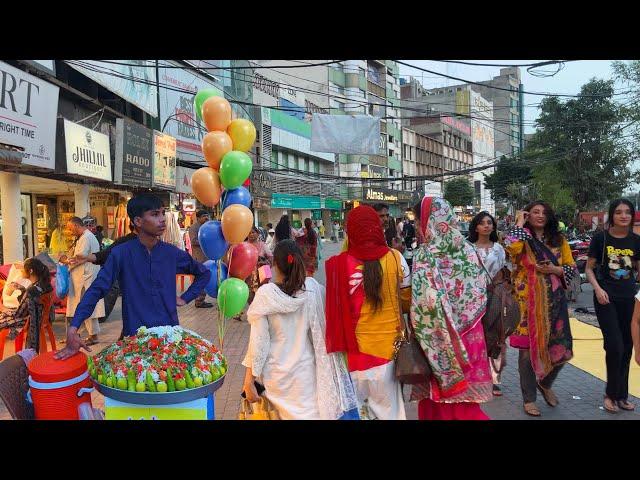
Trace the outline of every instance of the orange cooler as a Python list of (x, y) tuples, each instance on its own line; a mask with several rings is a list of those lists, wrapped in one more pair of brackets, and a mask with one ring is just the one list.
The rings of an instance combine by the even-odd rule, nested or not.
[(30, 390), (29, 394), (34, 406), (35, 418), (39, 420), (79, 420), (78, 406), (83, 403), (91, 403), (91, 393), (93, 389), (87, 366), (87, 356), (80, 352), (65, 360), (57, 360), (53, 358), (56, 352), (47, 352), (37, 356), (28, 364)]

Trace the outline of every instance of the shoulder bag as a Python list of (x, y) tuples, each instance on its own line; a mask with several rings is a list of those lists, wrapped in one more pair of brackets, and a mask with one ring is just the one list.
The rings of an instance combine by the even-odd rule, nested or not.
[(493, 359), (500, 357), (506, 344), (506, 340), (515, 330), (520, 321), (520, 311), (519, 306), (512, 293), (509, 271), (504, 266), (492, 279), (474, 245), (474, 247), (479, 261), (489, 280), (487, 288), (487, 309), (482, 321), (488, 356)]
[[(398, 278), (397, 285), (398, 307), (399, 320), (401, 327), (401, 332), (394, 344), (395, 376), (398, 381), (403, 384), (419, 384), (428, 383), (432, 373), (428, 360), (416, 336), (410, 321), (407, 321), (402, 312), (402, 301), (400, 295), (401, 284)], [(393, 256), (396, 263), (396, 267), (400, 268), (394, 252)]]

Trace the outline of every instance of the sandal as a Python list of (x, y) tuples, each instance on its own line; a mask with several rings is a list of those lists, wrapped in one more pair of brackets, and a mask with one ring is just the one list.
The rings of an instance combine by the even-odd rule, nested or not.
[(617, 403), (618, 407), (626, 411), (634, 411), (635, 409), (635, 404), (632, 403), (627, 400), (618, 400)]
[(538, 389), (542, 395), (546, 403), (551, 407), (555, 407), (557, 406), (559, 402), (557, 397), (551, 388), (547, 389), (538, 384)]
[(525, 403), (524, 405), (524, 409), (525, 413), (531, 416), (537, 417), (541, 417), (541, 413), (535, 403), (531, 402), (529, 403)]
[(499, 397), (503, 395), (503, 393), (498, 385), (494, 384), (492, 390), (493, 395), (497, 397)]
[(603, 405), (604, 408), (607, 412), (615, 414), (619, 412), (619, 409), (615, 402), (611, 399), (605, 395)]

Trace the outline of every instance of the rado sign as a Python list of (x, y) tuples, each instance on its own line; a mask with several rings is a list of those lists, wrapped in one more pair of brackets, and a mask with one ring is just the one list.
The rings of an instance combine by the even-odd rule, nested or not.
[(64, 139), (64, 155), (58, 155), (56, 171), (73, 175), (112, 182), (110, 143), (108, 136), (65, 119), (63, 123)]
[(151, 129), (127, 119), (116, 119), (116, 153), (115, 158), (114, 181), (121, 184), (147, 188), (151, 188), (152, 182), (153, 133)]

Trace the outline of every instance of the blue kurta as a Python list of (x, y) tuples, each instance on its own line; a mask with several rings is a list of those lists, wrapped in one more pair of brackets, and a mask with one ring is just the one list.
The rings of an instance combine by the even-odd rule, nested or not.
[(211, 272), (200, 263), (196, 261), (187, 253), (170, 244), (160, 241), (150, 251), (136, 238), (113, 248), (105, 264), (100, 271), (97, 278), (86, 292), (77, 308), (71, 325), (78, 328), (86, 318), (89, 318), (98, 301), (107, 294), (115, 280), (118, 280), (122, 295), (123, 330), (125, 336), (134, 335), (140, 326), (152, 327), (179, 324), (176, 301), (176, 274), (191, 274), (195, 276), (194, 282), (181, 297), (187, 304), (203, 291), (210, 278)]

